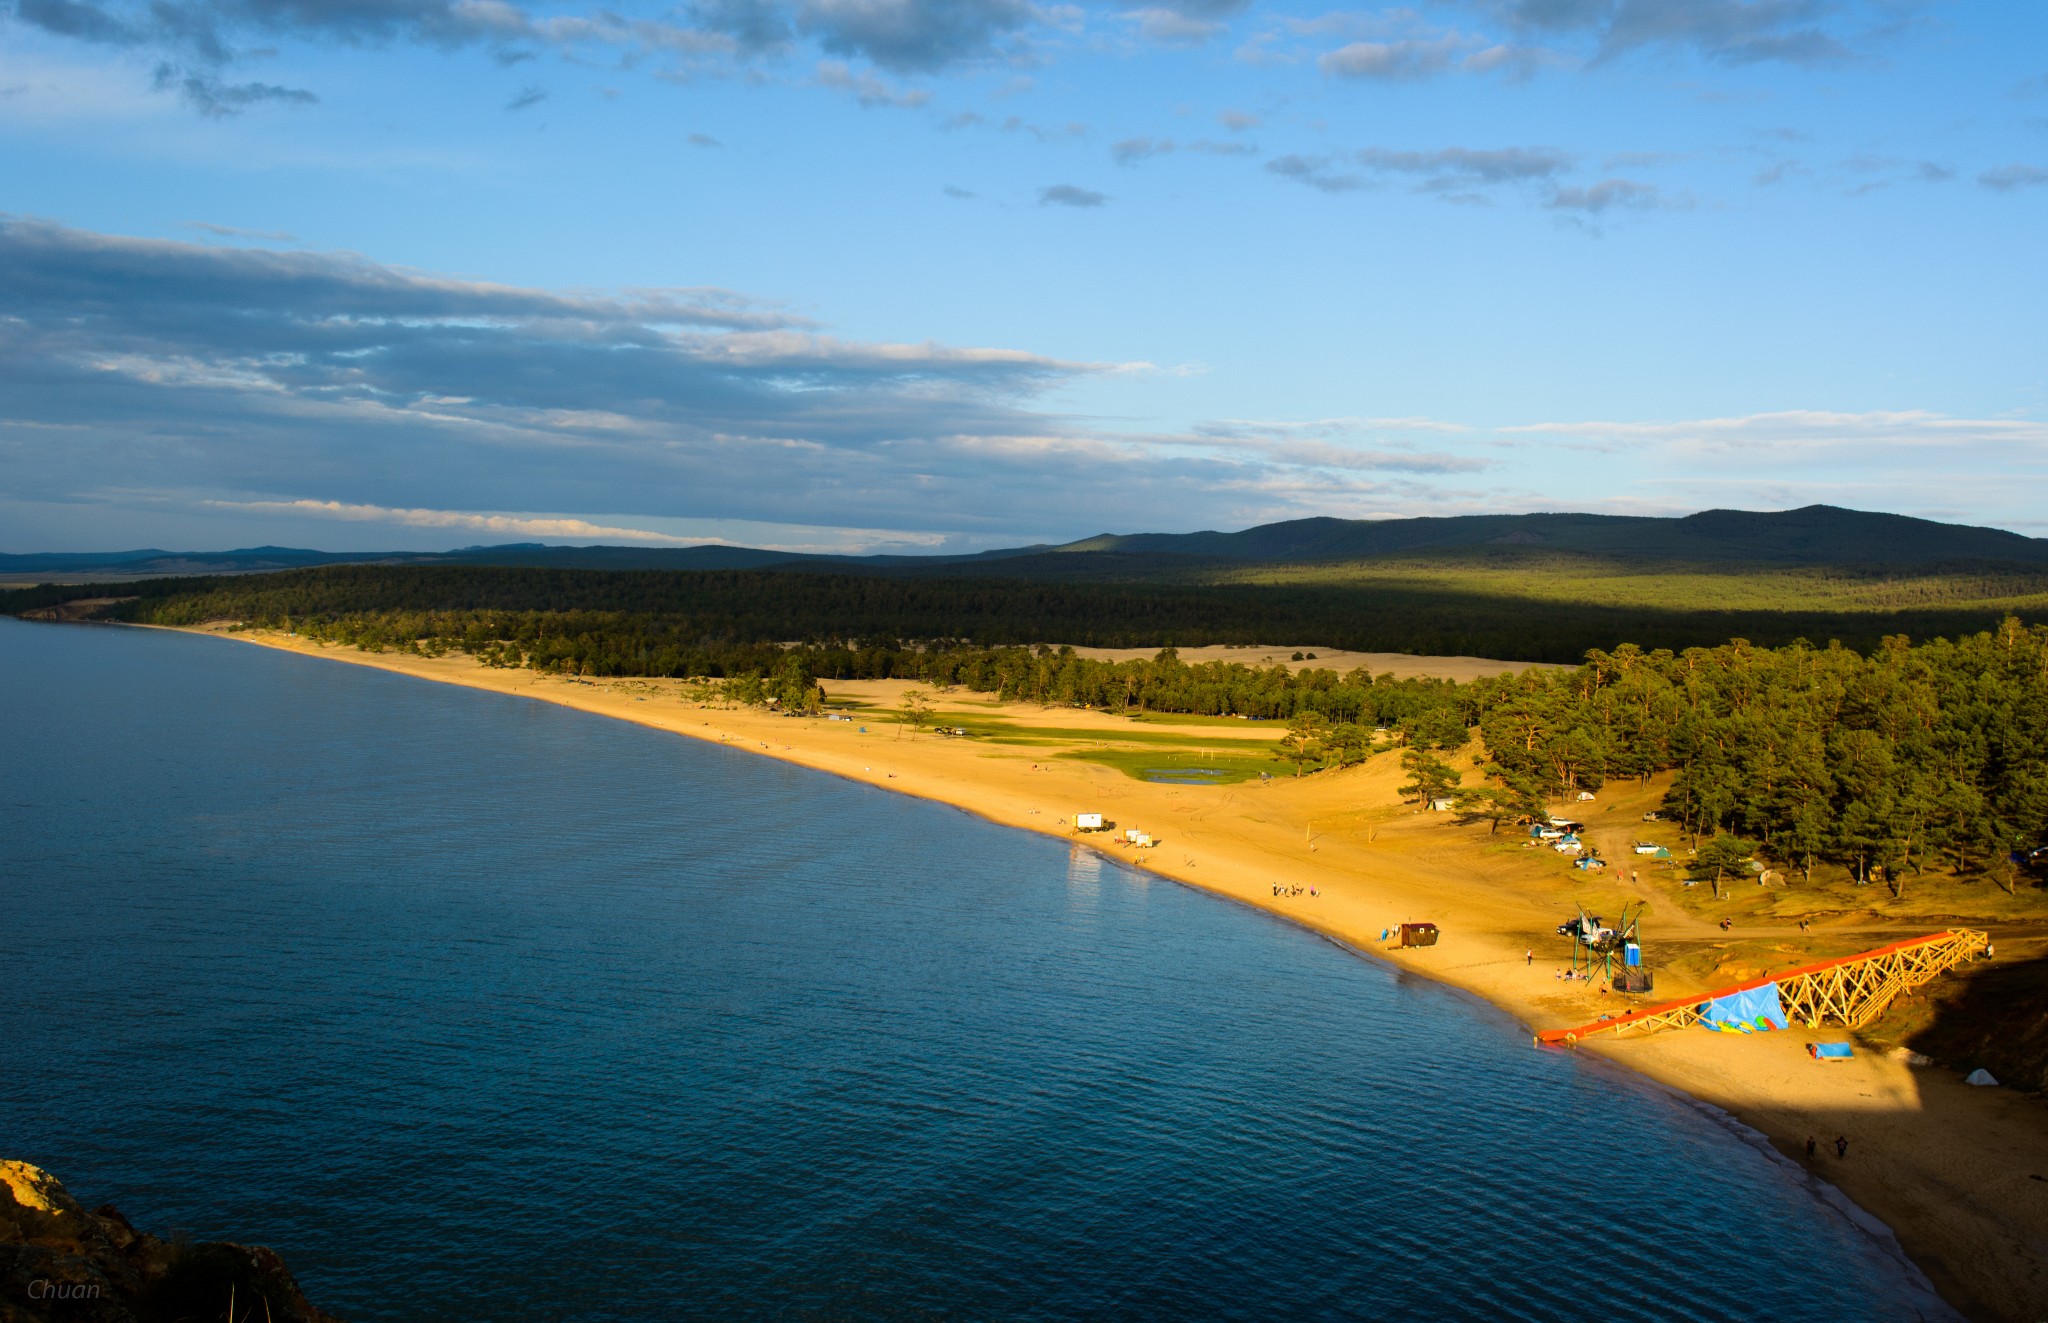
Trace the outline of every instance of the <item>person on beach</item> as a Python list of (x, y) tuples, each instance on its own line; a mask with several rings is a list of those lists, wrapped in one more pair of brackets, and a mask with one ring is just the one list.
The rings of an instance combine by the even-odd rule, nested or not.
[(1725, 917), (1720, 922), (1719, 927), (1725, 932), (1732, 930), (1732, 919)]
[(1805, 1142), (1805, 1154), (1808, 1161), (1810, 1162), (1814, 1160), (1817, 1154), (1817, 1141), (1813, 1136), (1809, 1135)]
[(1525, 966), (1533, 966), (1533, 948), (1525, 950)]
[(1837, 1140), (1833, 1142), (1838, 1154), (1838, 1159), (1845, 1159), (1849, 1143), (1846, 1136), (1838, 1136)]

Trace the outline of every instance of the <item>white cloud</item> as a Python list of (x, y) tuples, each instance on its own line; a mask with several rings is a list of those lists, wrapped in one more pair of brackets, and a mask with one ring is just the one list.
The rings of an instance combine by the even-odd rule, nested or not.
[(825, 60), (819, 62), (816, 69), (816, 81), (820, 86), (843, 92), (853, 97), (857, 104), (865, 108), (916, 109), (930, 102), (931, 95), (927, 90), (895, 87), (872, 74), (855, 71), (843, 61)]
[(1318, 67), (1326, 75), (1343, 78), (1393, 81), (1418, 79), (1449, 70), (1452, 62), (1470, 49), (1473, 42), (1453, 32), (1434, 39), (1385, 42), (1363, 41), (1355, 42), (1325, 54), (1318, 59)]
[(2048, 422), (2019, 418), (1962, 418), (1924, 410), (1848, 412), (1813, 410), (1792, 410), (1683, 421), (1626, 422), (1606, 421), (1533, 423), (1498, 428), (1502, 437), (1531, 436), (1564, 437), (1607, 446), (1651, 445), (1700, 450), (1808, 451), (1849, 446), (1924, 447), (1950, 448), (1969, 445), (2048, 446)]
[(1124, 17), (1136, 23), (1140, 35), (1147, 41), (1168, 46), (1197, 46), (1226, 30), (1226, 25), (1218, 21), (1193, 16), (1168, 8), (1149, 7), (1127, 12)]
[(460, 511), (389, 507), (327, 500), (302, 499), (286, 501), (247, 501), (204, 500), (202, 506), (252, 513), (282, 514), (420, 528), (445, 528), (508, 536), (548, 539), (577, 539), (675, 545), (692, 545), (719, 540), (674, 536), (630, 527), (597, 524), (578, 518), (476, 513)]

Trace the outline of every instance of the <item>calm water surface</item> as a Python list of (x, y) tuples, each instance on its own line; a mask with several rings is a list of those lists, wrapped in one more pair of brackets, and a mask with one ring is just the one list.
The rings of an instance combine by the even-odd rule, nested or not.
[(1506, 1018), (1253, 912), (958, 813), (747, 755), (553, 707), (178, 634), (0, 622), (1, 978), (0, 1144), (150, 1227), (273, 1243), (323, 1306), (353, 1320), (1587, 1318), (1827, 1320), (1918, 1317), (1931, 1306), (1902, 1268), (1789, 1170), (1695, 1110), (1597, 1064), (1534, 1050)]

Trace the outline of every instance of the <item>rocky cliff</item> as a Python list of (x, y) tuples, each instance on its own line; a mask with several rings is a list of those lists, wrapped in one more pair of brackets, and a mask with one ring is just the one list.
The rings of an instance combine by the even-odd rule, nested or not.
[(88, 1212), (48, 1173), (26, 1162), (0, 1159), (0, 1323), (40, 1323), (61, 1320), (83, 1323), (203, 1323), (208, 1320), (268, 1319), (269, 1323), (339, 1323), (306, 1300), (280, 1257), (270, 1249), (223, 1242), (171, 1243), (137, 1230), (110, 1204)]

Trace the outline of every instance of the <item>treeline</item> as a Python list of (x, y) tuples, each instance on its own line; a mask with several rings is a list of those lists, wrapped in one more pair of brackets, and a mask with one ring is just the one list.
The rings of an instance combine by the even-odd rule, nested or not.
[(0, 596), (0, 609), (15, 613), (78, 596), (139, 596), (121, 610), (134, 618), (186, 624), (208, 619), (322, 619), (449, 613), (574, 616), (589, 627), (578, 656), (606, 673), (643, 674), (666, 649), (681, 658), (694, 646), (881, 639), (962, 640), (990, 648), (1053, 641), (1084, 646), (1142, 647), (1311, 641), (1337, 648), (1575, 663), (1590, 649), (1629, 640), (1644, 648), (1705, 646), (1739, 635), (1771, 647), (1808, 638), (1868, 650), (1889, 634), (1954, 636), (1990, 628), (1996, 619), (1976, 611), (1868, 612), (1663, 610), (1549, 602), (1436, 587), (1241, 584), (1186, 585), (831, 574), (806, 570), (608, 572), (497, 567), (348, 565), (270, 574), (38, 589)]
[(1995, 630), (1916, 645), (1891, 637), (1867, 655), (1839, 647), (1760, 648), (1739, 640), (1717, 648), (1647, 653), (1633, 647), (1593, 652), (1579, 670), (1481, 681), (1478, 727), (1503, 793), (1546, 794), (1596, 788), (1606, 780), (1674, 771), (1667, 808), (1694, 832), (1748, 838), (1771, 861), (1806, 872), (1820, 862), (1841, 864), (1862, 881), (1882, 876), (1896, 885), (1937, 861), (1961, 870), (1987, 867), (2011, 885), (2010, 855), (2048, 841), (2048, 629), (2008, 619)]

